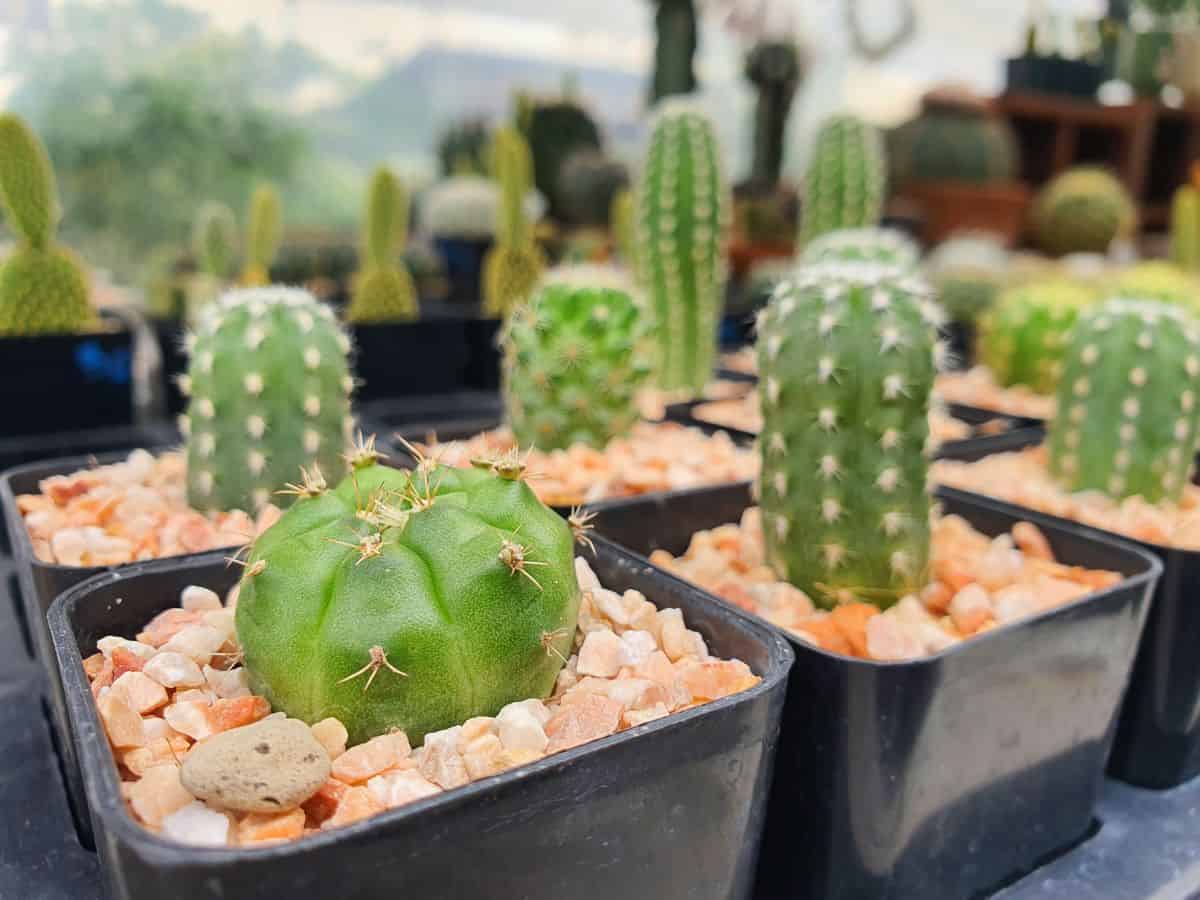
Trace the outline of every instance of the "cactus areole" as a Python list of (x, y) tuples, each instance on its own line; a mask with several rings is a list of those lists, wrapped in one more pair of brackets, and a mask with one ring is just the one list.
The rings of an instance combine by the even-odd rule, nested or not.
[(369, 445), (352, 454), (352, 475), (332, 490), (310, 471), (295, 489), (300, 498), (275, 525), (257, 539), (246, 560), (236, 614), (237, 632), (252, 686), (279, 711), (311, 723), (333, 715), (345, 724), (352, 744), (400, 728), (414, 741), (474, 716), (494, 715), (507, 703), (550, 694), (572, 644), (581, 592), (575, 575), (572, 527), (543, 504), (519, 477), (520, 466), (481, 463), (474, 470), (440, 467), (423, 460), (412, 474), (377, 464)]

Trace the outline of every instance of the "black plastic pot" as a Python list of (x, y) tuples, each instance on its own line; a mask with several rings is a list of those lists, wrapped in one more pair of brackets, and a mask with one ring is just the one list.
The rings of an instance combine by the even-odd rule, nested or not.
[(0, 338), (0, 407), (5, 413), (0, 436), (41, 435), (61, 430), (66, 423), (73, 430), (133, 424), (132, 372), (133, 334), (116, 321), (105, 317), (110, 329), (87, 334), (62, 334)]
[(408, 323), (356, 325), (351, 328), (355, 347), (355, 369), (360, 385), (356, 392), (356, 400), (363, 404), (386, 398), (417, 395), (442, 394), (465, 389), (486, 389), (498, 381), (499, 353), (493, 342), (499, 321), (456, 316), (452, 317), (431, 317)]
[[(1115, 777), (1139, 786), (1157, 789), (1172, 788), (1200, 775), (1200, 650), (1200, 551), (1183, 550), (1140, 541), (1056, 517), (1046, 518), (1098, 539), (1121, 539), (1156, 557), (1165, 569), (1156, 589), (1120, 721), (1108, 772)], [(964, 460), (975, 460), (992, 453), (1014, 451), (1042, 442), (1043, 432), (1034, 429), (991, 439), (953, 457)]]
[(201, 849), (171, 844), (140, 828), (126, 813), (117, 773), (80, 661), (104, 634), (134, 635), (153, 615), (176, 603), (181, 587), (202, 583), (223, 592), (238, 578), (219, 554), (143, 564), (90, 580), (57, 599), (49, 618), (96, 835), (113, 900), (154, 897), (244, 900), (295, 895), (350, 898), (441, 897), (515, 898), (746, 898), (750, 893), (791, 653), (786, 643), (770, 630), (602, 540), (597, 542), (596, 574), (616, 589), (636, 588), (656, 603), (681, 609), (689, 625), (702, 633), (716, 654), (744, 659), (764, 680), (752, 689), (352, 825), (297, 842), (258, 849)]
[(148, 319), (148, 325), (153, 333), (158, 349), (161, 362), (161, 386), (165, 410), (172, 421), (187, 409), (187, 399), (179, 388), (178, 377), (187, 372), (188, 358), (184, 345), (186, 330), (180, 320), (164, 319)]
[(484, 257), (492, 244), (491, 240), (467, 239), (441, 237), (434, 240), (434, 245), (443, 262), (449, 287), (448, 302), (463, 304), (479, 304), (482, 297), (482, 273)]
[[(813, 897), (825, 900), (914, 900), (975, 897), (1034, 867), (1042, 858), (1078, 842), (1089, 830), (1123, 694), (1153, 585), (1162, 569), (1152, 557), (1132, 547), (1005, 504), (946, 490), (937, 495), (948, 512), (960, 514), (984, 533), (997, 535), (1024, 518), (1041, 526), (1059, 559), (1069, 563), (1120, 571), (1128, 577), (1112, 589), (955, 646), (935, 656), (901, 663), (881, 663), (833, 655), (792, 638), (797, 659), (791, 675), (755, 897), (761, 899)], [(680, 555), (694, 532), (737, 520), (752, 498), (745, 486), (728, 486), (665, 502), (634, 500), (599, 512), (596, 531), (644, 555), (659, 547)]]

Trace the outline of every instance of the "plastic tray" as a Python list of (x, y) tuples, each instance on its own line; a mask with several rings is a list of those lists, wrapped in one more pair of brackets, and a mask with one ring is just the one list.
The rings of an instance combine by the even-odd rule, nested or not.
[[(1024, 518), (1042, 527), (1059, 558), (1073, 564), (1118, 570), (1130, 577), (1112, 589), (958, 645), (932, 657), (900, 663), (880, 663), (832, 655), (793, 638), (797, 660), (790, 680), (756, 897), (849, 900), (974, 897), (1032, 869), (1040, 860), (1079, 841), (1089, 830), (1123, 694), (1159, 564), (1143, 551), (1016, 508), (950, 490), (937, 495), (948, 512), (961, 514), (984, 533), (997, 534)], [(682, 554), (694, 532), (737, 520), (751, 499), (745, 486), (729, 486), (665, 503), (634, 501), (599, 512), (596, 531), (641, 554), (660, 548)]]
[(658, 604), (681, 608), (689, 625), (702, 633), (715, 654), (742, 658), (764, 679), (754, 688), (344, 828), (296, 842), (258, 849), (186, 848), (163, 840), (137, 826), (124, 809), (115, 766), (80, 661), (105, 633), (132, 635), (153, 615), (177, 602), (179, 589), (195, 582), (223, 591), (237, 579), (219, 554), (147, 563), (97, 577), (61, 596), (49, 615), (100, 853), (113, 900), (159, 897), (240, 900), (294, 896), (354, 898), (437, 897), (521, 898), (749, 898), (791, 652), (777, 633), (600, 539), (594, 566), (601, 580), (617, 589), (637, 588)]

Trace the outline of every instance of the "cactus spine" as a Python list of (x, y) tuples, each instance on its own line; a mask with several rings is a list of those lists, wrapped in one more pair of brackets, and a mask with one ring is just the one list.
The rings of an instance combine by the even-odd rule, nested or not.
[(264, 184), (258, 186), (252, 195), (248, 217), (245, 264), (241, 282), (248, 287), (264, 286), (270, 283), (270, 267), (277, 253), (281, 239), (282, 221), (281, 205), (278, 193), (272, 185)]
[(724, 254), (724, 235), (729, 223), (731, 203), (712, 122), (678, 101), (661, 104), (636, 194), (639, 283), (649, 296), (657, 347), (655, 365), (657, 386), (666, 390), (686, 388), (699, 394), (711, 376), (727, 272)]
[(1050, 435), (1050, 471), (1071, 490), (1099, 490), (1117, 499), (1139, 495), (1149, 502), (1178, 502), (1188, 481), (1200, 438), (1200, 324), (1184, 309), (1156, 301), (1118, 296), (1082, 316), (1074, 331), (1058, 393), (1058, 414)]
[(331, 310), (300, 289), (272, 287), (231, 291), (203, 311), (191, 340), (190, 366), (182, 387), (191, 398), (186, 419), (189, 503), (199, 510), (258, 509), (295, 477), (300, 466), (317, 466), (326, 477), (339, 478), (345, 467), (341, 457), (351, 425), (349, 397), (353, 385), (347, 361), (349, 342), (337, 325)]
[(0, 195), (10, 227), (18, 238), (18, 246), (0, 269), (0, 335), (20, 335), (82, 331), (94, 322), (95, 316), (89, 302), (86, 277), (74, 256), (54, 241), (59, 215), (56, 186), (50, 160), (41, 142), (20, 118), (9, 113), (0, 116)]
[(1171, 256), (1176, 265), (1182, 269), (1194, 274), (1200, 272), (1200, 189), (1192, 185), (1185, 185), (1177, 190), (1173, 199), (1171, 221)]
[(399, 258), (407, 239), (408, 210), (406, 194), (399, 180), (386, 168), (380, 167), (373, 175), (369, 190), (366, 226), (363, 237), (363, 268), (357, 275), (353, 297), (346, 314), (347, 320), (353, 323), (390, 322), (415, 319), (418, 314), (416, 290), (411, 276)]
[(806, 173), (804, 203), (801, 219), (801, 244), (805, 245), (820, 235), (842, 229), (876, 226), (881, 218), (886, 190), (886, 158), (882, 139), (877, 129), (850, 115), (838, 115), (825, 120), (819, 131), (814, 152)]
[(895, 266), (905, 271), (914, 271), (920, 262), (920, 249), (914, 241), (902, 232), (892, 229), (869, 227), (828, 232), (816, 238), (801, 251), (800, 262), (807, 265), (822, 262), (867, 262)]
[(492, 152), (494, 170), (501, 187), (501, 204), (498, 212), (496, 245), (490, 250), (485, 261), (484, 312), (493, 317), (506, 315), (527, 299), (539, 280), (545, 267), (544, 254), (534, 241), (531, 224), (526, 219), (524, 203), (532, 181), (532, 164), (528, 145), (518, 130), (512, 127), (501, 127), (495, 134)]
[(759, 321), (757, 347), (764, 426), (759, 443), (761, 462), (759, 492), (767, 557), (778, 572), (822, 605), (831, 606), (853, 598), (886, 606), (922, 584), (928, 559), (930, 498), (926, 488), (928, 424), (927, 415), (939, 351), (935, 333), (941, 313), (923, 282), (885, 267), (859, 263), (818, 265), (803, 269), (776, 291)]

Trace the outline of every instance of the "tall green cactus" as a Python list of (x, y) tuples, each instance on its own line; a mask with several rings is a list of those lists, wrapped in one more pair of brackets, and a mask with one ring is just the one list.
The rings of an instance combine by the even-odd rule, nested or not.
[(1176, 265), (1189, 272), (1200, 273), (1200, 190), (1190, 184), (1177, 189), (1173, 199), (1171, 217), (1171, 256)]
[(363, 266), (356, 276), (352, 299), (346, 314), (347, 320), (353, 323), (391, 322), (415, 319), (418, 314), (416, 291), (411, 275), (400, 259), (407, 237), (408, 211), (406, 194), (401, 183), (386, 167), (379, 167), (370, 182), (362, 251)]
[(777, 290), (759, 320), (757, 348), (764, 427), (758, 444), (761, 460), (759, 492), (767, 554), (777, 571), (823, 606), (832, 606), (852, 598), (886, 606), (923, 584), (929, 553), (929, 517), (931, 500), (927, 490), (928, 409), (937, 365), (940, 312), (924, 282), (890, 268), (866, 263), (826, 263), (803, 268)]
[(95, 315), (89, 303), (87, 282), (82, 269), (72, 254), (55, 242), (54, 237), (60, 215), (53, 170), (46, 151), (36, 136), (20, 118), (12, 114), (2, 114), (0, 118), (0, 193), (9, 226), (19, 239), (18, 247), (0, 268), (0, 335), (21, 335), (81, 331), (95, 322)]
[(727, 272), (723, 237), (729, 223), (731, 202), (712, 121), (682, 101), (667, 101), (659, 106), (650, 144), (637, 189), (637, 230), (639, 283), (649, 296), (657, 345), (655, 368), (657, 385), (664, 390), (687, 388), (699, 394), (711, 376)]
[(806, 244), (822, 234), (841, 229), (873, 226), (879, 224), (886, 194), (886, 159), (883, 141), (876, 128), (851, 115), (836, 115), (826, 120), (819, 130), (813, 155), (806, 172), (801, 223), (801, 245)]
[(1107, 301), (1081, 318), (1073, 333), (1058, 391), (1058, 413), (1050, 434), (1050, 470), (1071, 491), (1098, 490), (1118, 499), (1140, 494), (1147, 502), (1178, 501), (1187, 484), (1200, 441), (1200, 323), (1186, 310), (1158, 301), (1121, 297)]
[(635, 214), (635, 205), (633, 193), (628, 189), (623, 189), (614, 197), (610, 213), (610, 230), (622, 264), (631, 272), (636, 273), (638, 269), (634, 218)]
[(501, 203), (497, 220), (496, 244), (489, 252), (484, 265), (484, 313), (494, 317), (504, 316), (526, 300), (535, 287), (545, 267), (544, 255), (534, 240), (532, 228), (525, 215), (525, 199), (530, 189), (532, 177), (532, 164), (528, 145), (516, 127), (501, 127), (495, 133), (492, 151), (493, 168), (501, 186)]
[(234, 265), (237, 224), (233, 213), (225, 204), (209, 203), (200, 208), (193, 227), (193, 251), (199, 270), (216, 279), (225, 280), (229, 278)]
[(275, 188), (267, 183), (257, 187), (252, 195), (248, 215), (246, 254), (242, 283), (247, 287), (264, 286), (270, 283), (270, 267), (278, 251), (282, 233), (282, 215), (280, 198)]

